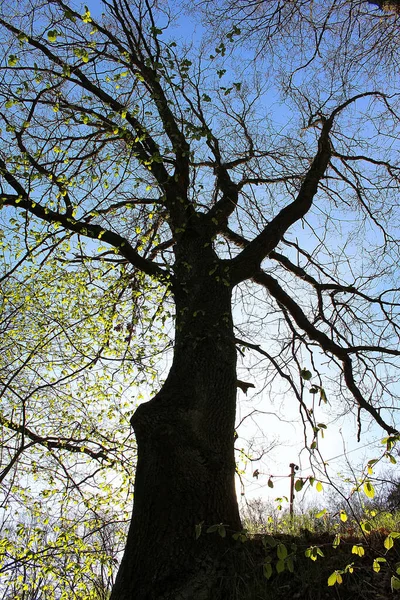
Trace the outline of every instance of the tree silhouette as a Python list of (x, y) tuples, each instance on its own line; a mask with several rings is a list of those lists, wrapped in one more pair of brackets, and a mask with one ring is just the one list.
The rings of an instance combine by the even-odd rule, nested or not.
[[(192, 46), (171, 37), (172, 7), (147, 0), (103, 0), (105, 15), (96, 19), (86, 6), (81, 12), (62, 0), (45, 3), (31, 2), (19, 9), (4, 1), (0, 14), (4, 52), (0, 93), (2, 127), (0, 158), (1, 198), (5, 221), (10, 224), (5, 237), (20, 236), (23, 248), (15, 258), (6, 249), (5, 281), (11, 282), (20, 265), (41, 253), (41, 266), (64, 267), (66, 298), (79, 274), (87, 271), (92, 347), (85, 369), (94, 366), (112, 350), (124, 364), (130, 359), (140, 370), (147, 350), (156, 357), (153, 347), (129, 349), (137, 330), (148, 331), (157, 323), (170, 324), (169, 306), (175, 307), (173, 358), (167, 378), (153, 398), (139, 406), (131, 418), (138, 451), (132, 522), (111, 600), (211, 598), (228, 568), (227, 549), (233, 542), (232, 533), (241, 529), (234, 482), (235, 468), (234, 444), (237, 385), (237, 349), (260, 356), (266, 391), (278, 380), (298, 401), (310, 451), (318, 452), (318, 405), (329, 401), (357, 415), (359, 436), (365, 415), (392, 438), (398, 434), (393, 415), (399, 351), (398, 223), (399, 166), (396, 157), (399, 100), (389, 60), (383, 69), (376, 66), (377, 11), (349, 10), (350, 3), (314, 3), (315, 20), (306, 19), (304, 3), (265, 3), (264, 23), (269, 24), (256, 64), (251, 39), (242, 40), (249, 14), (225, 12), (228, 29), (211, 49), (195, 39)], [(2, 416), (3, 428), (55, 451), (81, 452), (94, 460), (106, 460), (110, 441), (96, 436), (96, 419), (86, 431), (84, 441), (34, 433), (33, 413), (27, 420), (26, 397), (23, 411)], [(232, 306), (242, 306), (250, 315), (235, 327)], [(3, 393), (11, 393), (15, 369), (4, 375)], [(344, 9), (349, 11), (348, 29), (335, 36)], [(274, 45), (270, 68), (266, 68), (262, 56)], [(379, 26), (389, 35), (395, 16)], [(357, 27), (363, 30), (360, 53), (355, 38)], [(125, 318), (128, 295), (132, 305), (130, 322)], [(69, 310), (85, 306), (85, 293)], [(251, 3), (259, 19), (263, 3)], [(62, 369), (63, 345), (58, 363), (50, 368)], [(114, 337), (125, 342), (112, 348)], [(93, 324), (104, 322), (101, 334)], [(30, 377), (39, 377), (41, 363)], [(97, 288), (97, 301), (89, 292)]]

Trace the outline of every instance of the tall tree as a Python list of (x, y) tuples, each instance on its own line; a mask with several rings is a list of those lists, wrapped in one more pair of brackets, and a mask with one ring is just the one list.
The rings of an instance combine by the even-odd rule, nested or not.
[[(381, 69), (377, 65), (377, 23), (390, 41), (394, 15), (382, 19), (363, 2), (248, 3), (244, 14), (225, 12), (229, 28), (210, 53), (203, 41), (173, 39), (175, 22), (187, 28), (166, 4), (148, 0), (103, 0), (105, 15), (96, 18), (87, 7), (79, 11), (63, 0), (35, 1), (2, 4), (0, 15), (4, 52), (1, 67), (0, 97), (2, 126), (0, 155), (1, 199), (4, 215), (23, 245), (27, 261), (42, 253), (41, 273), (64, 264), (64, 289), (72, 289), (74, 279), (88, 272), (85, 313), (85, 289), (69, 307), (72, 317), (67, 330), (61, 321), (59, 355), (72, 351), (75, 373), (86, 348), (68, 339), (82, 310), (90, 330), (87, 340), (95, 340), (86, 368), (107, 358), (113, 338), (113, 354), (142, 368), (146, 347), (120, 348), (117, 334), (129, 345), (136, 328), (145, 335), (155, 323), (169, 323), (168, 307), (173, 303), (175, 332), (172, 364), (163, 385), (151, 400), (140, 405), (131, 418), (138, 449), (132, 522), (111, 599), (211, 599), (228, 569), (231, 534), (241, 528), (234, 483), (235, 465), (234, 449), (237, 384), (237, 347), (260, 354), (267, 385), (279, 379), (298, 401), (311, 451), (318, 451), (318, 404), (329, 400), (357, 414), (359, 434), (365, 415), (390, 436), (398, 435), (392, 412), (399, 355), (399, 288), (398, 281), (399, 169), (395, 151), (399, 122), (399, 96), (393, 85), (393, 56)], [(101, 411), (110, 397), (105, 393), (96, 409), (92, 400), (81, 418), (90, 421), (83, 444), (72, 433), (72, 416), (64, 427), (71, 430), (61, 440), (41, 431), (43, 446), (107, 459), (110, 439), (104, 441), (90, 411)], [(250, 39), (237, 47), (250, 4), (270, 24), (256, 64)], [(37, 443), (37, 435), (27, 424), (24, 398), (20, 412), (1, 419), (5, 429)], [(24, 260), (7, 251), (4, 281), (11, 282)], [(25, 381), (29, 398), (41, 391), (34, 387), (44, 365), (41, 359)], [(231, 307), (243, 300), (253, 315), (241, 323)], [(17, 302), (5, 311), (5, 329), (20, 309)], [(3, 393), (15, 393), (12, 374), (8, 370)], [(29, 449), (25, 443), (13, 449), (16, 457)], [(62, 362), (50, 365), (59, 380)], [(128, 299), (133, 303), (129, 323), (125, 312)], [(261, 347), (260, 336), (269, 337), (268, 349)], [(23, 372), (23, 355), (13, 372)], [(360, 52), (356, 31), (362, 31)], [(267, 69), (263, 55), (272, 57)], [(55, 350), (46, 346), (46, 358)], [(35, 425), (43, 429), (43, 416)]]

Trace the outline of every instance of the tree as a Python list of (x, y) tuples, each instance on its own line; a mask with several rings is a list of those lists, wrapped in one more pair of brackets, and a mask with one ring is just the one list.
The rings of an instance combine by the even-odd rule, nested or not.
[[(114, 360), (140, 374), (150, 370), (166, 339), (158, 328), (174, 323), (173, 357), (169, 373), (154, 397), (138, 407), (131, 419), (137, 442), (134, 511), (111, 600), (212, 598), (229, 569), (229, 548), (241, 526), (234, 484), (235, 413), (237, 390), (237, 353), (258, 355), (266, 389), (280, 379), (278, 390), (297, 399), (310, 452), (317, 453), (319, 435), (326, 425), (319, 422), (319, 404), (329, 401), (357, 415), (359, 436), (365, 415), (387, 433), (389, 447), (398, 434), (392, 415), (399, 354), (398, 207), (399, 169), (396, 159), (396, 135), (399, 125), (399, 97), (393, 85), (392, 62), (376, 66), (376, 24), (390, 38), (394, 15), (382, 22), (378, 9), (364, 10), (367, 3), (312, 3), (314, 12), (306, 15), (305, 3), (257, 3), (256, 10), (272, 7), (264, 51), (274, 46), (275, 63), (253, 62), (252, 46), (236, 45), (248, 15), (225, 13), (229, 27), (211, 52), (201, 41), (180, 42), (170, 37), (175, 16), (165, 2), (103, 0), (105, 16), (95, 17), (86, 6), (81, 12), (63, 0), (35, 1), (18, 6), (3, 1), (0, 16), (4, 49), (0, 90), (2, 128), (0, 156), (1, 200), (6, 223), (5, 244), (14, 234), (24, 253), (15, 257), (6, 244), (4, 281), (20, 291), (5, 308), (4, 329), (24, 310), (38, 318), (37, 343), (42, 344), (46, 323), (37, 297), (25, 293), (23, 307), (18, 301), (26, 281), (20, 273), (25, 264), (50, 285), (62, 285), (69, 303), (52, 342), (19, 357), (17, 363), (5, 366), (3, 394), (19, 394), (21, 406), (2, 418), (3, 430), (17, 434), (9, 469), (32, 442), (71, 456), (81, 453), (93, 461), (109, 459), (110, 446), (116, 454), (110, 462), (134, 470), (118, 445), (123, 418), (114, 439), (100, 433), (98, 423), (108, 419), (104, 406), (112, 400), (98, 379), (87, 408), (83, 396), (92, 383), (93, 366), (109, 369)], [(25, 404), (40, 393), (37, 380), (55, 378), (45, 390), (63, 406), (59, 385), (68, 377), (71, 398), (79, 386), (81, 418), (62, 422), (65, 434), (60, 440), (42, 417), (28, 427)], [(242, 321), (231, 305), (242, 305), (251, 316)], [(21, 375), (24, 393), (14, 389), (14, 374)], [(362, 52), (357, 53), (356, 30), (362, 30)], [(343, 36), (343, 14), (349, 15), (347, 36)], [(46, 299), (44, 315), (57, 319)], [(300, 50), (280, 60), (294, 43)], [(260, 343), (261, 335), (270, 337), (267, 350)], [(83, 277), (78, 297), (70, 293)], [(75, 381), (83, 356), (82, 381)], [(145, 368), (147, 349), (154, 361)], [(343, 45), (337, 50), (337, 24)], [(302, 62), (313, 45), (312, 60)], [(82, 332), (76, 324), (83, 310)], [(38, 363), (24, 376), (36, 355)]]
[(400, 2), (397, 0), (393, 1), (387, 0), (371, 0), (369, 3), (374, 4), (383, 10), (393, 10), (399, 13), (400, 9)]

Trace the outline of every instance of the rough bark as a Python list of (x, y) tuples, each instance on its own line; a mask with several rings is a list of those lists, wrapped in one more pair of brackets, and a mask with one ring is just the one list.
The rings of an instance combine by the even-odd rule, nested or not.
[[(176, 334), (173, 364), (167, 380), (160, 391), (151, 401), (139, 406), (132, 419), (138, 446), (138, 460), (135, 484), (134, 510), (125, 552), (112, 595), (112, 600), (187, 600), (204, 600), (212, 597), (211, 589), (224, 569), (221, 560), (231, 540), (230, 532), (241, 528), (234, 483), (234, 431), (236, 396), (236, 354), (231, 311), (231, 287), (225, 265), (214, 253), (209, 236), (202, 233), (199, 217), (195, 227), (190, 227), (176, 246), (175, 285), (174, 294), (176, 305)], [(217, 533), (205, 533), (209, 526), (222, 523), (227, 527), (227, 535), (224, 539)], [(202, 534), (196, 539), (196, 527), (202, 523)]]

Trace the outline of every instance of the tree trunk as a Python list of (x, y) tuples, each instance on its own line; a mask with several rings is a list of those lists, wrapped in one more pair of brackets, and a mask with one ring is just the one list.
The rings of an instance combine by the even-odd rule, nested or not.
[[(124, 556), (110, 600), (205, 600), (213, 597), (211, 589), (223, 572), (221, 559), (232, 539), (231, 533), (241, 527), (235, 490), (234, 431), (236, 400), (236, 357), (231, 310), (231, 288), (224, 264), (216, 256), (207, 237), (191, 232), (177, 245), (176, 255), (174, 296), (176, 304), (176, 337), (173, 363), (168, 378), (160, 391), (151, 401), (139, 406), (131, 420), (137, 438), (138, 452), (133, 515)], [(226, 538), (217, 532), (206, 533), (207, 528), (218, 523), (226, 526)], [(196, 530), (202, 525), (202, 534), (196, 540)]]

